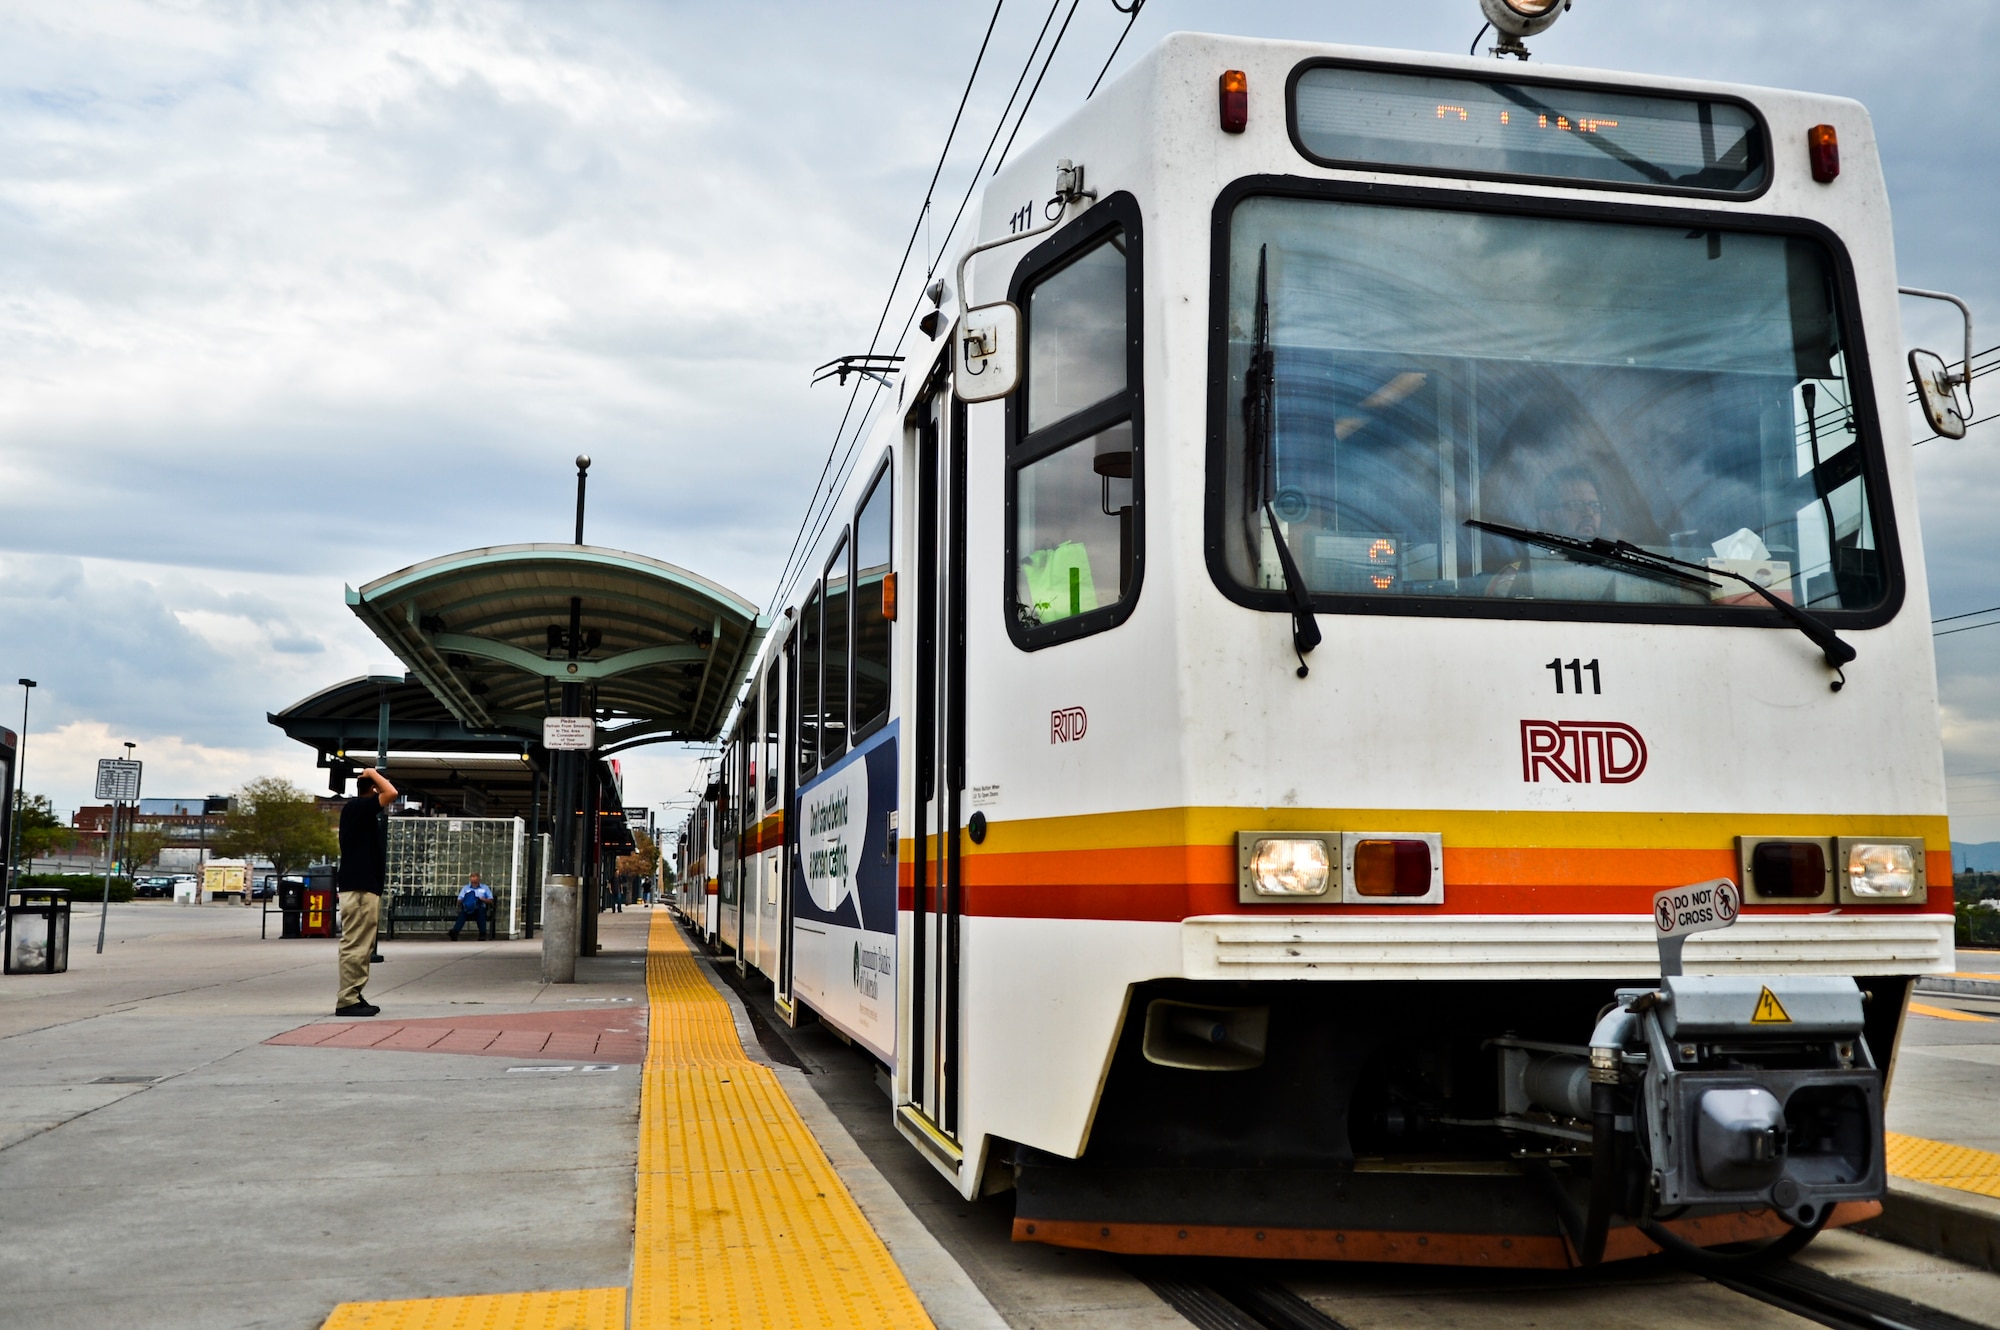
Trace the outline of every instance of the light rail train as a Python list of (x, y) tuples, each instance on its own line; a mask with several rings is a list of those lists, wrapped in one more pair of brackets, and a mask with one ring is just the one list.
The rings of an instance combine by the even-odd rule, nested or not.
[[(1013, 1189), (1017, 1239), (1124, 1252), (1547, 1266), (1812, 1232), (1862, 1216), (1883, 1191), (1882, 1109), (1912, 977), (1953, 967), (1951, 883), (1941, 744), (1888, 204), (1867, 111), (1836, 97), (1589, 70), (1266, 40), (1174, 35), (1020, 156), (987, 187), (942, 336), (884, 399), (798, 591), (774, 609), (707, 803), (684, 837), (679, 910), (718, 947), (769, 980), (788, 1019), (819, 1019), (891, 1068), (898, 1129), (968, 1198)], [(1659, 944), (1655, 894), (1694, 883), (1719, 929), (1687, 940), (1685, 976)]]

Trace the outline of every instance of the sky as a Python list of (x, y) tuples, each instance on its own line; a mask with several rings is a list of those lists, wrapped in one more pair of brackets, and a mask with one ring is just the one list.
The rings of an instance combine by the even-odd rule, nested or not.
[[(341, 590), (442, 552), (570, 536), (574, 454), (593, 455), (588, 541), (673, 560), (767, 604), (846, 402), (835, 387), (808, 387), (812, 366), (866, 346), (892, 288), (905, 309), (922, 277), (897, 267), (993, 8), (977, 3), (334, 3), (16, 0), (0, 10), (0, 681), (0, 725), (20, 727), (18, 676), (33, 677), (26, 779), (64, 811), (91, 801), (94, 763), (135, 742), (149, 796), (219, 794), (266, 773), (323, 788), (309, 753), (268, 726), (265, 713), (392, 660), (345, 608)], [(1961, 293), (2000, 343), (2000, 125), (1990, 107), (2000, 8), (1941, 2), (1583, 0), (1530, 46), (1546, 61), (1808, 89), (1859, 98), (1874, 116), (1894, 211), (1901, 283)], [(1019, 137), (1022, 146), (1079, 105), (1127, 22), (1108, 0), (1005, 0), (915, 260), (933, 256), (1038, 30), (1075, 12)], [(1475, 0), (1147, 2), (1111, 67), (1111, 77), (1171, 30), (1195, 29), (1462, 53), (1480, 24)], [(1989, 530), (2000, 503), (2000, 421), (1917, 450), (1919, 500), (1936, 617), (2000, 604)], [(1937, 639), (1955, 838), (2000, 840), (2000, 628)], [(626, 755), (628, 803), (684, 806), (696, 755), (660, 747)], [(1957, 320), (1929, 302), (1905, 301), (1905, 339), (1957, 355)]]

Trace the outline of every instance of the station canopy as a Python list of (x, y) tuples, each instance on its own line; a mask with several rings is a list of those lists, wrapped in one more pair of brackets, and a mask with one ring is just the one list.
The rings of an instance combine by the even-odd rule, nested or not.
[[(648, 556), (584, 545), (520, 544), (471, 550), (426, 560), (345, 592), (348, 605), (453, 720), (468, 734), (540, 741), (543, 717), (561, 714), (562, 685), (574, 682), (584, 687), (584, 711), (600, 721), (599, 756), (647, 743), (716, 740), (766, 627), (754, 605), (693, 572)], [(573, 600), (578, 604), (579, 639), (573, 660), (568, 640)]]

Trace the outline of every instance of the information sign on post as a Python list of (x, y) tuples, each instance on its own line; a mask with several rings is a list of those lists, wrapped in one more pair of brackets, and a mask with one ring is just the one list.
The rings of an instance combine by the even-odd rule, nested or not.
[(128, 759), (99, 759), (95, 797), (111, 801), (111, 817), (106, 827), (105, 876), (97, 948), (99, 955), (103, 952), (107, 925), (111, 880), (114, 864), (113, 854), (119, 823), (118, 814), (120, 805), (126, 803), (136, 804), (140, 797), (142, 761)]
[(97, 766), (96, 798), (118, 802), (135, 802), (140, 796), (142, 761), (129, 759), (100, 759)]
[(544, 719), (543, 742), (545, 749), (552, 751), (589, 751), (595, 747), (595, 720), (590, 717), (563, 717), (551, 716)]
[(1662, 977), (1681, 975), (1682, 971), (1682, 950), (1687, 936), (1734, 925), (1739, 915), (1741, 899), (1737, 885), (1726, 877), (1662, 891), (1655, 894), (1654, 913)]

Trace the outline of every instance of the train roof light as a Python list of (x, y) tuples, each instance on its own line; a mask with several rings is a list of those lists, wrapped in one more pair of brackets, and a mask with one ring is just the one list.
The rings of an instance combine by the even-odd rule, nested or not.
[(1818, 124), (1809, 129), (1807, 135), (1808, 154), (1812, 177), (1815, 181), (1823, 184), (1832, 182), (1840, 173), (1839, 149), (1837, 131), (1831, 124)]
[[(1569, 7), (1573, 0), (1479, 0), (1486, 20), (1500, 36), (1500, 43), (1490, 51), (1495, 57), (1511, 55), (1524, 60), (1530, 55), (1520, 39), (1547, 30)], [(1479, 42), (1475, 36), (1474, 47)]]
[(1230, 69), (1223, 72), (1218, 79), (1220, 128), (1226, 133), (1240, 134), (1247, 128), (1247, 76), (1243, 70)]

